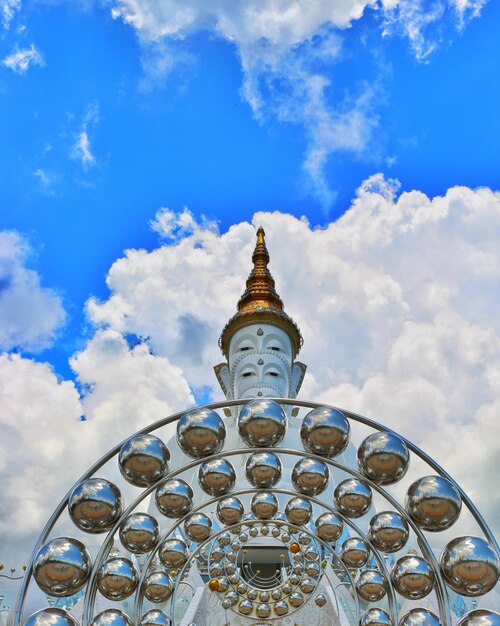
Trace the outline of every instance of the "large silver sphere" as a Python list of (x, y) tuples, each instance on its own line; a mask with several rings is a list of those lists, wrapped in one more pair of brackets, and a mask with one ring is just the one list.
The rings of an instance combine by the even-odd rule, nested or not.
[(401, 549), (406, 545), (409, 535), (409, 527), (407, 521), (395, 511), (385, 511), (377, 514), (371, 519), (368, 531), (368, 536), (370, 540), (377, 549), (386, 553), (392, 553)]
[(372, 498), (372, 492), (368, 485), (361, 481), (355, 478), (349, 478), (339, 483), (336, 487), (334, 493), (334, 498), (336, 506), (341, 513), (350, 518), (357, 518), (362, 516), (370, 509)]
[(361, 573), (357, 581), (356, 586), (359, 596), (364, 600), (368, 602), (375, 602), (383, 598), (387, 590), (387, 583), (385, 578), (378, 570), (372, 569), (367, 569)]
[(305, 450), (311, 453), (327, 457), (332, 458), (343, 452), (346, 448), (349, 442), (350, 425), (348, 421), (340, 411), (331, 408), (323, 407), (318, 407), (309, 412), (305, 417), (301, 426), (300, 435)]
[(140, 434), (132, 437), (123, 444), (118, 457), (120, 472), (127, 481), (136, 486), (145, 487), (152, 485), (165, 476), (168, 470), (168, 462), (170, 458), (170, 454), (164, 443), (158, 438), (150, 434)]
[(249, 615), (253, 610), (253, 603), (249, 600), (243, 599), (240, 603), (238, 607), (239, 612), (244, 615)]
[(300, 497), (295, 497), (288, 501), (285, 508), (285, 514), (288, 521), (293, 524), (300, 526), (306, 524), (310, 521), (312, 514), (312, 504), (307, 500)]
[(109, 608), (101, 612), (96, 616), (94, 618), (90, 626), (132, 626), (132, 620), (122, 611), (118, 609), (113, 608)]
[(453, 590), (462, 595), (471, 596), (478, 596), (486, 594), (496, 585), (500, 574), (500, 566), (498, 556), (486, 540), (473, 536), (457, 537), (449, 542), (442, 552), (440, 560), (440, 566), (446, 582)]
[(268, 488), (277, 484), (281, 477), (282, 473), (282, 465), (280, 459), (276, 454), (268, 452), (254, 453), (247, 459), (246, 466), (246, 477), (251, 484), (257, 488)]
[(278, 601), (274, 606), (274, 611), (277, 616), (282, 616), (286, 615), (289, 611), (288, 604), (284, 601)]
[(200, 485), (205, 492), (213, 496), (219, 496), (228, 493), (234, 486), (236, 478), (236, 473), (231, 463), (224, 459), (217, 459), (203, 463), (199, 468), (198, 476)]
[(241, 437), (246, 444), (251, 447), (268, 447), (275, 446), (280, 443), (286, 433), (287, 419), (286, 415), (282, 407), (274, 401), (266, 399), (258, 399), (250, 402), (243, 406), (238, 417), (238, 430)]
[(162, 611), (157, 609), (152, 609), (143, 614), (140, 620), (139, 626), (171, 626), (171, 621), (169, 617)]
[(314, 598), (315, 603), (318, 607), (322, 607), (326, 605), (327, 601), (327, 599), (325, 595), (323, 594), (319, 594)]
[(173, 568), (180, 568), (186, 563), (188, 556), (187, 545), (181, 539), (170, 538), (163, 542), (159, 551), (159, 557), (161, 561), (166, 567)]
[(329, 513), (327, 512), (318, 517), (315, 523), (316, 533), (320, 539), (328, 543), (333, 542), (338, 540), (342, 534), (344, 527), (344, 522), (337, 517), (334, 513)]
[(367, 437), (361, 444), (358, 450), (357, 456), (358, 466), (361, 472), (377, 484), (386, 485), (392, 484), (400, 480), (406, 473), (409, 466), (409, 451), (404, 441), (394, 434), (383, 432), (376, 432)]
[(45, 608), (38, 611), (31, 615), (25, 623), (24, 626), (79, 626), (78, 622), (70, 613), (60, 608), (53, 607), (49, 608)]
[(143, 585), (144, 596), (151, 602), (156, 603), (166, 602), (172, 594), (173, 590), (173, 582), (169, 575), (163, 570), (156, 570), (149, 573), (145, 579)]
[(500, 626), (500, 614), (494, 611), (483, 609), (475, 609), (466, 614), (457, 624), (456, 626)]
[(460, 515), (462, 503), (460, 494), (455, 486), (448, 480), (440, 476), (426, 476), (415, 481), (409, 488), (405, 500), (405, 507), (408, 513), (418, 526), (425, 530), (435, 532), (447, 529), (453, 525)]
[(226, 435), (226, 429), (223, 421), (219, 415), (214, 411), (206, 408), (195, 408), (185, 413), (179, 420), (177, 424), (177, 441), (179, 446), (185, 454), (194, 458), (199, 458), (211, 455), (220, 451), (223, 447)]
[(329, 471), (327, 465), (323, 462), (311, 459), (303, 458), (296, 463), (293, 469), (291, 477), (294, 489), (305, 495), (315, 496), (324, 491), (328, 485), (329, 477)]
[(244, 512), (244, 508), (242, 503), (238, 498), (230, 496), (219, 501), (217, 505), (217, 516), (220, 522), (226, 525), (231, 525), (239, 523), (242, 519)]
[(99, 568), (97, 575), (97, 586), (101, 594), (108, 599), (117, 601), (126, 599), (133, 594), (137, 586), (139, 578), (139, 575), (131, 560), (124, 557), (112, 557)]
[(394, 626), (391, 618), (388, 613), (384, 610), (380, 608), (375, 607), (367, 610), (362, 616), (360, 620), (360, 626)]
[(119, 533), (121, 543), (127, 550), (133, 553), (140, 554), (146, 553), (152, 550), (156, 545), (159, 539), (159, 526), (157, 520), (152, 516), (148, 514), (138, 512), (130, 515), (121, 523)]
[(439, 618), (432, 612), (423, 608), (414, 608), (405, 614), (400, 620), (398, 626), (440, 626)]
[(33, 565), (33, 575), (39, 587), (48, 595), (59, 597), (71, 596), (80, 590), (85, 585), (90, 574), (92, 565), (90, 555), (84, 544), (76, 539), (65, 537), (59, 537), (51, 540), (41, 547), (35, 557)]
[(299, 592), (293, 592), (289, 597), (289, 601), (290, 605), (296, 608), (302, 605), (304, 601), (304, 599), (303, 595)]
[(266, 618), (270, 616), (271, 610), (269, 604), (265, 603), (262, 603), (258, 605), (256, 609), (256, 613), (257, 617), (262, 618)]
[(271, 519), (275, 516), (278, 510), (278, 502), (276, 496), (270, 492), (258, 492), (253, 497), (251, 503), (251, 510), (257, 519), (265, 519), (263, 520)]
[(350, 568), (359, 568), (365, 565), (369, 559), (370, 553), (368, 545), (363, 539), (356, 537), (352, 537), (345, 540), (342, 545), (340, 555), (343, 562)]
[(191, 510), (193, 503), (193, 491), (190, 485), (180, 479), (171, 479), (157, 489), (155, 493), (155, 499), (157, 507), (164, 515), (170, 518), (177, 518), (181, 517)]
[(120, 491), (113, 483), (101, 478), (90, 478), (81, 482), (75, 487), (70, 495), (68, 503), (68, 511), (72, 520), (80, 529), (90, 533), (103, 533), (109, 531), (120, 517), (122, 510), (122, 503)]
[(434, 572), (426, 561), (421, 557), (414, 555), (407, 555), (398, 559), (391, 572), (391, 580), (397, 592), (404, 597), (413, 600), (418, 600), (428, 595), (433, 589), (435, 578)]
[(212, 523), (209, 517), (203, 513), (195, 513), (188, 518), (184, 523), (184, 529), (188, 538), (195, 542), (200, 543), (206, 540), (210, 536), (212, 529)]

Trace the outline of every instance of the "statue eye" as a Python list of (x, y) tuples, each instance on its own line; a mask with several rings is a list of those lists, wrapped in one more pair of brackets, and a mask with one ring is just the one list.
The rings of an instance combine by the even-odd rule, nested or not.
[(280, 351), (280, 347), (275, 346), (271, 346), (270, 349), (278, 352)]
[(242, 351), (246, 351), (251, 349), (251, 347), (247, 346), (243, 346), (245, 347), (242, 347), (238, 350)]
[(267, 373), (270, 376), (277, 377), (280, 375), (277, 372), (271, 371)]
[(253, 372), (246, 372), (241, 375), (246, 378), (252, 376), (253, 374)]

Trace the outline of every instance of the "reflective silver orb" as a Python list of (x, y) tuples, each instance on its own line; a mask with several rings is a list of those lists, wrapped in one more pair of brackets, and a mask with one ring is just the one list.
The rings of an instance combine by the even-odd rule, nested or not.
[[(232, 497), (228, 497), (218, 501), (217, 507), (217, 516), (220, 521), (221, 522), (226, 525), (231, 525), (239, 523), (242, 519), (244, 512), (244, 508), (242, 503), (238, 498)], [(219, 542), (220, 544), (220, 537)]]
[(278, 502), (276, 496), (270, 492), (258, 492), (253, 497), (251, 503), (251, 509), (256, 518), (266, 520), (274, 517), (278, 510)]
[(256, 590), (251, 588), (250, 588), (247, 593), (247, 597), (251, 600), (256, 600), (258, 595)]
[(368, 602), (374, 602), (383, 598), (386, 593), (387, 587), (386, 580), (378, 570), (372, 569), (362, 571), (357, 581), (356, 586), (359, 596), (364, 600)]
[(164, 443), (158, 438), (150, 434), (139, 434), (130, 438), (123, 444), (118, 457), (120, 472), (127, 481), (136, 486), (145, 487), (152, 485), (165, 476), (168, 470), (168, 462), (170, 458), (170, 454)]
[(157, 520), (152, 516), (148, 514), (138, 512), (130, 515), (121, 523), (119, 533), (120, 541), (125, 548), (132, 553), (141, 554), (151, 551), (156, 545), (159, 539), (159, 526)]
[(139, 578), (139, 575), (131, 560), (124, 557), (112, 557), (99, 568), (97, 575), (97, 586), (101, 594), (108, 599), (117, 601), (126, 599), (133, 594), (137, 586)]
[(176, 569), (183, 566), (187, 560), (188, 555), (187, 546), (181, 539), (171, 538), (164, 541), (161, 545), (159, 551), (159, 557), (162, 563), (167, 567)]
[(170, 518), (179, 518), (189, 512), (193, 505), (193, 489), (184, 480), (178, 479), (172, 479), (156, 489), (155, 496), (156, 505), (162, 514)]
[(286, 415), (282, 407), (274, 401), (265, 399), (260, 399), (249, 402), (242, 408), (238, 418), (238, 430), (241, 437), (246, 444), (251, 447), (270, 447), (275, 446), (280, 443), (284, 436), (286, 431), (287, 421)]
[(310, 521), (312, 514), (312, 504), (307, 500), (300, 497), (295, 497), (288, 501), (285, 508), (285, 513), (286, 517), (289, 522), (298, 526), (302, 526)]
[(262, 603), (258, 605), (256, 609), (256, 613), (257, 617), (262, 618), (266, 618), (270, 616), (271, 610), (269, 604), (265, 603)]
[(315, 577), (319, 576), (321, 570), (320, 565), (316, 562), (312, 561), (307, 563), (305, 569), (306, 573), (310, 576), (314, 576)]
[(219, 577), (218, 580), (219, 584), (219, 588), (218, 591), (220, 592), (224, 592), (228, 589), (229, 585), (229, 582), (227, 578), (225, 577)]
[(216, 545), (212, 550), (210, 554), (210, 558), (213, 560), (221, 560), (225, 555), (225, 551), (220, 546)]
[(316, 533), (320, 539), (328, 543), (333, 542), (338, 540), (342, 534), (344, 527), (344, 522), (337, 517), (334, 513), (329, 513), (327, 512), (318, 517), (315, 522)]
[(265, 524), (264, 524), (260, 527), (260, 531), (261, 535), (266, 536), (269, 534), (269, 526)]
[(268, 452), (254, 453), (247, 459), (245, 469), (247, 478), (250, 483), (257, 488), (268, 488), (277, 484), (281, 478), (282, 472), (282, 465), (280, 459), (276, 454)]
[(203, 463), (199, 468), (198, 476), (200, 485), (205, 492), (213, 496), (219, 496), (228, 493), (234, 486), (236, 478), (235, 471), (231, 463), (224, 459), (216, 459)]
[(303, 458), (297, 462), (293, 469), (291, 477), (294, 489), (305, 495), (315, 496), (324, 491), (327, 486), (329, 479), (329, 471), (326, 463), (311, 459)]
[(215, 411), (203, 407), (193, 409), (185, 413), (179, 420), (177, 424), (177, 441), (179, 446), (185, 454), (194, 458), (199, 458), (211, 455), (220, 451), (223, 447), (226, 435), (226, 429), (223, 420)]
[(210, 536), (212, 529), (212, 523), (209, 517), (203, 513), (195, 513), (188, 518), (184, 523), (184, 529), (187, 536), (190, 540), (199, 543), (203, 542)]
[(392, 553), (398, 551), (406, 545), (409, 535), (409, 527), (407, 521), (395, 511), (385, 511), (377, 514), (371, 519), (368, 531), (368, 536), (370, 540), (377, 549), (386, 553)]
[(234, 606), (238, 600), (238, 594), (234, 591), (230, 591), (226, 594), (225, 598), (229, 600), (231, 604), (231, 606)]
[(332, 458), (343, 452), (346, 448), (349, 442), (349, 435), (350, 429), (349, 422), (341, 412), (337, 410), (325, 407), (318, 407), (309, 412), (305, 417), (301, 426), (300, 435), (305, 450), (311, 453), (327, 457)]
[(314, 580), (310, 579), (312, 578), (303, 578), (300, 584), (301, 591), (305, 593), (311, 593), (314, 589), (316, 585)]
[(357, 456), (358, 466), (361, 472), (377, 484), (386, 485), (392, 484), (400, 480), (407, 473), (410, 458), (408, 449), (404, 441), (396, 435), (385, 432), (376, 432), (367, 437), (361, 444), (358, 450)]
[(315, 598), (314, 600), (316, 605), (320, 607), (322, 607), (326, 605), (327, 601), (327, 599), (325, 595), (323, 594), (318, 594)]
[(418, 526), (425, 530), (435, 532), (447, 529), (455, 523), (460, 514), (462, 503), (460, 494), (454, 485), (448, 480), (440, 476), (426, 476), (415, 481), (409, 488), (405, 500), (405, 507), (408, 513)]
[(318, 560), (319, 558), (319, 553), (315, 547), (313, 546), (308, 546), (304, 551), (304, 555), (306, 559), (311, 560)]
[(487, 541), (481, 538), (472, 536), (457, 537), (449, 542), (442, 552), (440, 560), (440, 566), (446, 582), (453, 590), (462, 595), (471, 596), (478, 596), (486, 594), (496, 585), (500, 574), (500, 565), (498, 557)]
[(219, 561), (213, 561), (210, 563), (209, 570), (210, 574), (212, 577), (216, 577), (221, 576), (222, 572), (223, 573), (224, 569), (221, 562)]
[(362, 616), (360, 622), (360, 626), (393, 626), (393, 622), (388, 613), (382, 609), (373, 607), (367, 610)]
[(421, 557), (414, 555), (407, 555), (398, 559), (391, 572), (391, 580), (397, 592), (404, 597), (409, 599), (416, 600), (420, 599), (428, 595), (433, 589), (435, 577), (433, 571), (427, 562)]
[(267, 591), (261, 591), (259, 594), (259, 600), (262, 602), (269, 602), (270, 598), (270, 593)]
[(169, 617), (162, 611), (157, 609), (152, 609), (143, 614), (139, 622), (139, 626), (171, 626), (171, 621)]
[(356, 537), (352, 537), (345, 540), (342, 545), (340, 555), (343, 562), (350, 568), (358, 568), (363, 566), (367, 563), (370, 554), (369, 547), (363, 539)]
[(285, 582), (281, 587), (284, 594), (287, 595), (291, 593), (293, 588), (291, 584), (289, 582)]
[(299, 543), (302, 545), (307, 546), (311, 544), (312, 539), (310, 535), (304, 532), (300, 532), (298, 538)]
[(111, 529), (122, 513), (122, 503), (120, 491), (113, 483), (101, 478), (90, 478), (83, 481), (76, 486), (70, 495), (68, 503), (68, 511), (72, 520), (80, 529), (90, 533), (104, 533)]
[(278, 616), (282, 616), (286, 615), (289, 611), (288, 604), (284, 601), (278, 601), (274, 606), (274, 613)]
[(86, 583), (90, 574), (92, 564), (90, 555), (84, 544), (76, 539), (65, 537), (59, 537), (51, 540), (42, 546), (36, 554), (33, 565), (33, 575), (39, 587), (48, 595), (59, 597), (71, 596), (80, 590)]
[(253, 603), (249, 600), (245, 599), (240, 602), (240, 603), (238, 607), (239, 612), (244, 615), (249, 615), (253, 610)]
[(231, 599), (225, 598), (222, 602), (221, 604), (222, 608), (226, 610), (230, 608), (232, 605), (232, 604), (230, 600)]
[(302, 605), (304, 601), (304, 599), (303, 595), (299, 592), (293, 592), (289, 597), (289, 601), (290, 605), (296, 608)]
[(156, 603), (166, 602), (172, 594), (173, 590), (173, 583), (169, 575), (164, 570), (156, 570), (149, 573), (145, 579), (143, 589), (145, 597), (151, 602)]
[(53, 607), (49, 608), (46, 608), (39, 610), (30, 616), (23, 626), (79, 626), (78, 622), (70, 613), (60, 608)]
[(371, 488), (363, 482), (355, 478), (349, 478), (339, 483), (336, 487), (334, 493), (334, 498), (336, 506), (341, 513), (350, 518), (357, 518), (363, 515), (370, 509), (372, 498)]
[(282, 591), (278, 588), (271, 590), (271, 598), (276, 601), (280, 599), (282, 595), (281, 592)]
[(475, 609), (466, 614), (457, 624), (456, 626), (500, 626), (500, 614), (494, 611), (483, 609)]
[(423, 608), (415, 608), (406, 613), (400, 620), (398, 626), (440, 626), (439, 618), (432, 612)]
[(122, 611), (118, 609), (113, 608), (109, 608), (101, 612), (96, 616), (94, 618), (90, 626), (132, 626), (132, 620)]

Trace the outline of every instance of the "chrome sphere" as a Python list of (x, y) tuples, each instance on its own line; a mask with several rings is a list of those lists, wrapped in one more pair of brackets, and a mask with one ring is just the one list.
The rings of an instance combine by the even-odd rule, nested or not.
[(406, 613), (400, 620), (398, 626), (440, 626), (439, 618), (432, 612), (423, 608), (415, 608)]
[(269, 602), (270, 598), (270, 593), (267, 591), (261, 591), (259, 594), (259, 600), (262, 602)]
[(300, 497), (295, 497), (288, 501), (285, 508), (285, 514), (288, 521), (293, 524), (300, 526), (306, 524), (310, 521), (312, 514), (312, 504), (307, 500)]
[(457, 624), (456, 626), (500, 626), (500, 614), (496, 612), (484, 609), (475, 609), (466, 614)]
[(314, 600), (316, 605), (320, 607), (322, 607), (326, 605), (327, 601), (327, 599), (325, 595), (323, 594), (318, 594), (315, 598)]
[(86, 583), (90, 574), (92, 564), (90, 555), (84, 544), (76, 539), (67, 537), (59, 537), (51, 540), (41, 547), (36, 554), (33, 565), (33, 575), (38, 585), (46, 594), (57, 597), (71, 596), (80, 590)]
[(119, 533), (120, 541), (125, 548), (132, 553), (141, 554), (151, 551), (156, 545), (159, 539), (159, 526), (157, 520), (151, 515), (144, 513), (132, 513), (121, 523)]
[(109, 608), (101, 612), (96, 616), (94, 618), (90, 626), (132, 626), (132, 620), (122, 611), (118, 609), (113, 608)]
[(362, 599), (368, 602), (375, 602), (381, 599), (385, 596), (387, 589), (387, 584), (383, 575), (377, 569), (368, 569), (361, 572), (361, 573), (356, 584), (357, 592)]
[(177, 518), (181, 517), (190, 511), (193, 505), (193, 489), (184, 480), (178, 479), (172, 479), (156, 489), (155, 496), (156, 505), (162, 514), (170, 518)]
[(316, 533), (320, 539), (328, 543), (333, 542), (338, 540), (342, 534), (344, 527), (344, 522), (337, 517), (334, 513), (329, 513), (327, 512), (318, 517), (315, 523)]
[(287, 423), (287, 417), (282, 407), (274, 401), (266, 399), (260, 399), (249, 402), (242, 408), (238, 418), (238, 430), (241, 437), (246, 444), (251, 447), (269, 447), (278, 445), (285, 435)]
[(179, 420), (177, 424), (177, 441), (179, 446), (185, 454), (193, 458), (199, 458), (211, 455), (220, 452), (224, 444), (226, 433), (226, 429), (223, 420), (215, 411), (203, 407), (193, 409), (185, 413)]
[(78, 622), (70, 613), (60, 608), (53, 607), (49, 608), (46, 608), (39, 610), (30, 616), (23, 626), (79, 626)]
[(247, 593), (247, 597), (251, 600), (256, 600), (257, 598), (257, 591), (254, 589), (250, 588)]
[(375, 547), (379, 550), (386, 553), (393, 553), (403, 548), (406, 544), (409, 537), (409, 527), (407, 521), (395, 511), (386, 511), (379, 513), (372, 517), (368, 530), (368, 537)]
[(319, 553), (315, 547), (313, 546), (309, 546), (304, 550), (304, 554), (307, 560), (318, 560), (319, 558)]
[(368, 485), (361, 481), (355, 478), (349, 478), (339, 483), (336, 487), (334, 493), (334, 498), (336, 506), (341, 513), (350, 518), (357, 518), (362, 516), (370, 509), (372, 498), (372, 492)]
[(210, 574), (212, 577), (216, 577), (221, 576), (224, 570), (221, 562), (217, 561), (213, 561), (210, 563), (209, 570)]
[(99, 568), (97, 575), (97, 586), (101, 594), (108, 599), (117, 601), (126, 599), (133, 594), (137, 586), (139, 578), (139, 575), (131, 560), (124, 557), (112, 557)]
[(418, 600), (428, 595), (433, 589), (435, 577), (434, 573), (427, 562), (421, 557), (414, 555), (407, 555), (398, 559), (391, 572), (391, 580), (397, 592), (404, 597), (413, 600)]
[(210, 536), (212, 529), (212, 523), (209, 517), (203, 513), (195, 513), (188, 518), (184, 523), (184, 529), (187, 536), (190, 540), (199, 543), (203, 542)]
[(262, 452), (253, 454), (247, 458), (245, 470), (247, 479), (250, 483), (257, 488), (268, 488), (277, 484), (282, 476), (282, 465), (280, 459), (276, 454), (268, 452)]
[(157, 609), (152, 609), (143, 614), (139, 622), (139, 626), (171, 626), (171, 621), (169, 617), (162, 611)]
[(256, 613), (257, 617), (262, 618), (266, 618), (270, 616), (271, 610), (269, 604), (265, 603), (262, 603), (258, 605), (256, 609)]
[(410, 516), (420, 528), (429, 531), (435, 532), (447, 529), (455, 523), (460, 514), (462, 503), (460, 494), (455, 486), (448, 480), (440, 476), (426, 476), (415, 481), (409, 488), (405, 500), (405, 508)]
[(296, 608), (302, 605), (304, 601), (304, 599), (303, 595), (299, 592), (295, 592), (290, 595), (289, 600), (290, 605)]
[(150, 434), (138, 434), (127, 440), (123, 445), (120, 451), (118, 459), (120, 471), (123, 476), (127, 481), (136, 486), (145, 487), (152, 485), (165, 476), (168, 470), (168, 463), (170, 459), (170, 454), (164, 443), (158, 438)]
[(271, 590), (271, 595), (272, 599), (276, 601), (280, 599), (282, 594), (281, 595), (281, 590), (278, 588)]
[(404, 441), (396, 435), (385, 432), (376, 432), (367, 437), (361, 444), (358, 450), (357, 456), (358, 466), (361, 472), (377, 484), (386, 485), (392, 484), (400, 480), (407, 473), (410, 458), (408, 449)]
[(299, 543), (302, 545), (307, 546), (311, 544), (312, 540), (311, 536), (307, 534), (304, 532), (300, 532), (298, 538)]
[(356, 537), (352, 537), (345, 540), (342, 545), (340, 555), (343, 562), (350, 568), (358, 568), (364, 566), (368, 561), (370, 554), (369, 548), (367, 544), (363, 539)]
[(326, 407), (318, 407), (309, 412), (305, 417), (301, 426), (300, 435), (305, 450), (311, 453), (327, 457), (332, 458), (343, 452), (346, 448), (349, 442), (350, 425), (348, 421), (342, 413), (338, 410)]
[(232, 525), (238, 523), (243, 519), (244, 509), (242, 502), (237, 497), (228, 497), (218, 501), (217, 507), (217, 516), (221, 523), (228, 525)]
[(78, 484), (71, 492), (68, 503), (68, 511), (72, 520), (80, 529), (90, 533), (104, 533), (111, 529), (122, 513), (122, 503), (120, 491), (113, 483), (101, 478), (89, 478)]
[(440, 566), (446, 582), (453, 590), (462, 595), (469, 596), (478, 596), (486, 594), (496, 585), (500, 574), (500, 565), (498, 556), (485, 539), (472, 536), (457, 537), (449, 542), (442, 552), (440, 560)]
[(305, 569), (306, 573), (310, 576), (314, 576), (315, 577), (319, 576), (319, 575), (321, 571), (320, 565), (316, 562), (312, 561), (307, 563)]
[(282, 616), (286, 615), (289, 611), (288, 604), (284, 601), (278, 601), (274, 606), (274, 611), (277, 616)]
[(214, 496), (219, 496), (228, 493), (234, 486), (236, 478), (236, 473), (231, 463), (224, 459), (216, 459), (204, 463), (200, 466), (198, 474), (199, 482), (203, 490), (208, 494)]
[(244, 615), (249, 615), (253, 610), (253, 603), (249, 600), (243, 599), (240, 603), (238, 607), (239, 612), (243, 614)]
[(159, 557), (161, 561), (166, 567), (173, 568), (177, 568), (181, 567), (186, 563), (188, 556), (187, 546), (181, 539), (171, 538), (163, 542), (159, 551)]
[(367, 610), (362, 616), (360, 622), (360, 626), (393, 626), (393, 622), (388, 613), (382, 609), (374, 607)]
[(314, 581), (310, 578), (305, 578), (301, 579), (300, 586), (301, 590), (305, 593), (310, 593), (314, 590), (315, 586), (316, 586)]
[(265, 519), (263, 520), (271, 519), (275, 516), (278, 510), (278, 502), (276, 496), (270, 492), (258, 492), (253, 497), (251, 503), (251, 512), (259, 519)]
[(303, 458), (296, 463), (293, 469), (291, 478), (295, 490), (305, 495), (316, 496), (326, 489), (329, 479), (329, 471), (327, 465), (323, 462), (311, 459)]
[(149, 573), (144, 581), (143, 591), (145, 596), (150, 602), (157, 603), (166, 602), (172, 594), (173, 590), (173, 583), (169, 575), (163, 570), (156, 570)]

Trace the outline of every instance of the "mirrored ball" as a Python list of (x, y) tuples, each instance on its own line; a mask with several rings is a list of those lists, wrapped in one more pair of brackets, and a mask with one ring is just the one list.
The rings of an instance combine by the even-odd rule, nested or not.
[(276, 454), (268, 452), (261, 452), (250, 455), (247, 459), (245, 469), (247, 478), (250, 483), (257, 488), (270, 488), (278, 483), (282, 474), (282, 465), (280, 459)]
[(181, 567), (186, 563), (188, 556), (188, 552), (186, 544), (182, 540), (174, 538), (168, 538), (160, 545), (159, 556), (160, 560), (167, 568), (175, 568), (177, 569)]
[(143, 591), (145, 596), (150, 602), (157, 603), (165, 602), (171, 597), (173, 590), (173, 582), (169, 575), (163, 570), (154, 570), (147, 575), (144, 581)]
[(30, 616), (23, 626), (79, 626), (78, 621), (69, 613), (63, 609), (54, 607), (46, 608), (39, 610)]
[(193, 505), (193, 489), (183, 479), (172, 479), (156, 489), (155, 496), (156, 504), (161, 513), (170, 518), (177, 518), (181, 517), (190, 511)]
[(129, 551), (136, 554), (143, 554), (152, 550), (158, 542), (159, 538), (159, 526), (157, 520), (149, 514), (137, 512), (130, 515), (121, 523), (119, 531), (120, 540), (123, 546)]
[(204, 463), (200, 466), (198, 474), (199, 482), (203, 490), (208, 494), (214, 496), (219, 496), (228, 493), (234, 486), (236, 478), (236, 473), (231, 463), (224, 459), (215, 459)]
[(171, 621), (169, 617), (162, 611), (157, 609), (152, 609), (143, 614), (139, 622), (139, 626), (171, 626)]
[(96, 616), (94, 618), (90, 626), (132, 626), (132, 620), (122, 611), (118, 609), (113, 608), (109, 608), (101, 612)]
[(349, 478), (339, 483), (336, 487), (334, 493), (335, 504), (340, 512), (347, 517), (352, 518), (358, 518), (364, 515), (370, 509), (372, 498), (372, 493), (370, 487), (360, 480), (355, 478)]
[(238, 417), (238, 430), (241, 437), (246, 444), (251, 447), (269, 447), (278, 445), (284, 437), (286, 432), (287, 420), (286, 415), (282, 407), (274, 401), (266, 399), (260, 399), (251, 401), (244, 405)]
[(127, 481), (136, 486), (145, 487), (152, 485), (165, 476), (168, 470), (168, 463), (170, 458), (170, 454), (166, 446), (159, 438), (149, 434), (138, 434), (130, 438), (123, 444), (118, 457), (120, 472)]
[(92, 566), (90, 554), (82, 542), (76, 539), (65, 537), (59, 537), (51, 540), (42, 546), (36, 554), (33, 565), (33, 575), (38, 585), (46, 594), (57, 597), (65, 597), (73, 595), (81, 589), (87, 582)]
[(406, 473), (408, 469), (410, 460), (408, 448), (403, 440), (399, 437), (391, 433), (383, 432), (377, 432), (368, 436), (359, 446), (357, 455), (358, 467), (363, 474), (377, 484), (386, 485), (392, 484), (400, 480)]
[(194, 458), (200, 458), (214, 454), (222, 450), (226, 435), (226, 429), (223, 421), (219, 415), (214, 411), (203, 407), (198, 407), (187, 412), (180, 418), (177, 424), (177, 441), (179, 446), (185, 454)]
[(99, 569), (97, 575), (97, 586), (101, 594), (108, 599), (117, 601), (126, 599), (134, 593), (138, 583), (139, 575), (131, 560), (118, 556), (109, 558)]
[(407, 522), (399, 513), (392, 511), (385, 511), (378, 513), (372, 517), (368, 530), (368, 537), (375, 547), (379, 550), (386, 553), (393, 553), (403, 548), (407, 543), (409, 536), (409, 526)]
[(419, 527), (427, 531), (436, 532), (450, 528), (459, 517), (462, 505), (461, 497), (457, 488), (446, 478), (439, 476), (426, 476), (415, 481), (409, 488), (405, 500), (406, 511)]
[(500, 614), (494, 611), (485, 609), (476, 609), (469, 612), (457, 622), (457, 626), (500, 626)]
[(292, 482), (295, 490), (305, 495), (316, 496), (325, 490), (328, 484), (329, 478), (329, 471), (327, 465), (323, 462), (312, 459), (303, 458), (296, 463), (292, 471)]
[(305, 417), (301, 426), (300, 435), (304, 449), (308, 452), (322, 456), (332, 458), (343, 452), (346, 448), (349, 442), (350, 425), (347, 419), (341, 412), (335, 409), (326, 407), (318, 407), (309, 412)]
[(326, 512), (317, 518), (315, 524), (316, 532), (319, 538), (328, 543), (334, 542), (338, 540), (342, 534), (344, 527), (344, 522), (333, 513)]
[(251, 509), (256, 518), (265, 520), (272, 519), (276, 514), (278, 510), (278, 502), (276, 496), (270, 492), (258, 492), (253, 497), (251, 503)]
[(423, 608), (414, 608), (405, 614), (400, 620), (398, 626), (440, 626), (439, 618), (432, 612)]
[(68, 503), (68, 511), (72, 520), (81, 530), (91, 533), (104, 533), (111, 529), (119, 518), (122, 512), (122, 501), (119, 489), (112, 483), (105, 479), (99, 478), (89, 478), (78, 484), (71, 492)]
[(357, 581), (356, 586), (359, 596), (364, 600), (368, 602), (377, 602), (385, 596), (387, 589), (387, 584), (383, 575), (377, 569), (368, 569), (361, 572), (361, 573)]
[(200, 543), (209, 538), (212, 530), (212, 523), (209, 517), (203, 513), (195, 513), (188, 518), (184, 523), (184, 529), (188, 538), (195, 542)]
[[(220, 522), (229, 526), (238, 523), (243, 519), (244, 509), (242, 502), (237, 497), (228, 497), (218, 501), (217, 507), (217, 516)], [(220, 536), (219, 538), (219, 544), (220, 542)]]
[(391, 572), (391, 580), (397, 592), (404, 597), (408, 599), (415, 600), (421, 599), (429, 594), (432, 590), (434, 586), (435, 576), (433, 571), (425, 559), (416, 555), (407, 555), (400, 558), (395, 564)]
[(388, 613), (384, 610), (378, 607), (374, 607), (367, 610), (362, 616), (360, 622), (360, 626), (393, 626), (393, 622), (391, 618)]
[(359, 568), (365, 565), (369, 559), (370, 553), (367, 543), (363, 539), (356, 537), (351, 537), (344, 541), (341, 547), (340, 556), (343, 562), (350, 568)]
[(453, 590), (462, 595), (471, 596), (479, 596), (488, 593), (497, 583), (500, 573), (500, 566), (498, 556), (486, 540), (479, 537), (469, 536), (455, 538), (449, 542), (441, 554), (440, 567), (446, 582)]

